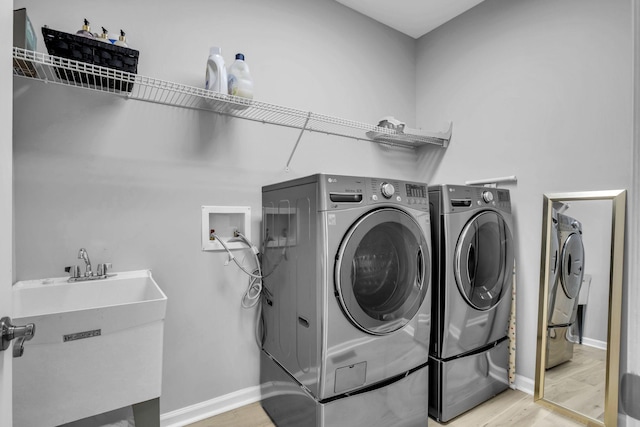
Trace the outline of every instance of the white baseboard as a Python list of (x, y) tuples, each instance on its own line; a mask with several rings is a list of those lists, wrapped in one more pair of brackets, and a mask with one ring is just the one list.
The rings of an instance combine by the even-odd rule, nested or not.
[(601, 341), (585, 337), (583, 337), (583, 345), (594, 347), (599, 349), (606, 350), (607, 348), (607, 342), (605, 341)]
[(516, 389), (530, 395), (534, 395), (534, 388), (535, 384), (534, 380), (520, 375), (516, 375), (514, 383)]
[(260, 386), (255, 386), (236, 391), (219, 397), (167, 413), (161, 415), (160, 420), (161, 427), (181, 427), (249, 404), (259, 401), (261, 397)]

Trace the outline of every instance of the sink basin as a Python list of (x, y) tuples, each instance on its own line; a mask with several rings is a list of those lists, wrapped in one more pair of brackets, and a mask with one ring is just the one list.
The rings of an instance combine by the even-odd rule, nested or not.
[[(151, 272), (146, 270), (119, 273), (107, 279), (68, 283), (67, 277), (32, 280), (17, 282), (13, 287), (14, 318), (19, 319), (48, 316), (64, 313), (68, 320), (73, 320), (72, 324), (81, 324), (90, 320), (96, 311), (107, 311), (119, 314), (123, 317), (110, 319), (116, 327), (124, 323), (128, 326), (164, 317), (167, 298), (152, 277)], [(56, 327), (60, 325), (36, 324), (36, 335), (28, 344), (34, 344), (41, 341), (47, 334), (40, 328)]]
[(14, 324), (34, 323), (36, 327), (35, 336), (25, 343), (23, 356), (13, 360), (14, 394), (14, 425), (55, 426), (160, 397), (164, 316), (165, 318), (167, 298), (153, 278), (149, 270), (120, 272), (106, 279), (68, 283), (67, 277), (22, 281), (13, 285)]

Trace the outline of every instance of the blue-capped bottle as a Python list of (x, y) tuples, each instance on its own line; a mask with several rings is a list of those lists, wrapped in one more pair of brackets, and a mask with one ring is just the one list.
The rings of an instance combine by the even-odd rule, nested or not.
[(249, 69), (249, 67), (245, 61), (245, 56), (241, 53), (236, 54), (234, 63), (230, 67), (228, 73), (228, 93), (231, 95), (242, 97), (249, 99), (253, 99), (253, 83)]

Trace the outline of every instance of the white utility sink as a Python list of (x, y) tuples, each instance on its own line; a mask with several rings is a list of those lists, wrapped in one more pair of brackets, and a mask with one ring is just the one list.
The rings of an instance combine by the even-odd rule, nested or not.
[(55, 426), (160, 397), (161, 390), (163, 330), (167, 298), (153, 278), (149, 270), (121, 272), (105, 279), (67, 283), (68, 277), (17, 282), (13, 287), (14, 324), (35, 323), (35, 336), (24, 344), (24, 355), (13, 360), (14, 406), (14, 426)]

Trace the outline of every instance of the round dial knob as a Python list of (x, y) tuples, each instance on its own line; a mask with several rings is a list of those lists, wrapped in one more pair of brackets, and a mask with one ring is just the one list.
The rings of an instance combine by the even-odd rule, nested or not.
[(388, 199), (392, 197), (393, 196), (395, 192), (395, 188), (394, 187), (391, 183), (383, 182), (381, 185), (381, 192), (384, 197)]
[(483, 200), (487, 203), (489, 203), (493, 201), (494, 197), (493, 193), (489, 191), (484, 191), (482, 194), (482, 196)]

